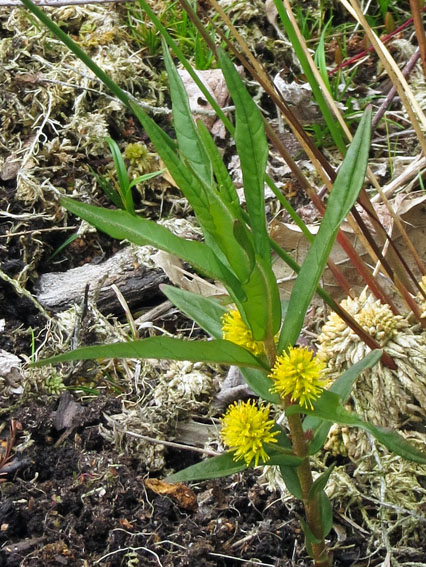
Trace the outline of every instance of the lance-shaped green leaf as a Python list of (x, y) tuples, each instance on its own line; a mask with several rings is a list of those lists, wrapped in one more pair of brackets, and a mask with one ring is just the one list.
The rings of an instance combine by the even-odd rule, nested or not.
[(333, 526), (333, 511), (331, 503), (329, 498), (323, 489), (319, 494), (319, 504), (321, 520), (322, 532), (323, 538), (326, 538), (330, 532)]
[(241, 79), (234, 65), (222, 50), (218, 50), (219, 63), (224, 74), (226, 82), (235, 106), (235, 132), (234, 137), (238, 154), (240, 158), (246, 204), (251, 226), (254, 236), (256, 251), (266, 262), (270, 262), (270, 249), (266, 223), (264, 200), (264, 190), (265, 174), (268, 152), (268, 146), (262, 117), (256, 105)]
[(291, 494), (300, 500), (303, 500), (303, 495), (298, 475), (297, 476), (297, 471), (295, 467), (281, 465), (280, 468), (280, 472), (286, 486), (286, 487)]
[(159, 288), (174, 305), (213, 337), (218, 339), (222, 338), (222, 327), (221, 318), (226, 312), (226, 308), (220, 304), (217, 300), (199, 295), (185, 290), (168, 285), (163, 285)]
[(314, 409), (303, 408), (296, 404), (291, 405), (286, 411), (287, 415), (291, 415), (295, 413), (303, 413), (313, 415), (323, 420), (343, 425), (359, 427), (372, 435), (390, 451), (406, 459), (422, 464), (426, 464), (426, 454), (420, 451), (396, 432), (389, 429), (371, 424), (362, 420), (357, 414), (347, 411), (341, 404), (340, 397), (335, 393), (328, 391), (324, 391), (321, 396), (314, 405)]
[(225, 340), (199, 341), (191, 341), (162, 336), (157, 336), (144, 339), (119, 343), (105, 344), (79, 348), (69, 352), (54, 356), (36, 363), (37, 366), (67, 361), (116, 358), (154, 358), (168, 360), (210, 362), (222, 364), (256, 368), (262, 368), (261, 364), (251, 353), (235, 344)]
[(319, 493), (325, 489), (327, 483), (332, 471), (335, 467), (336, 463), (331, 464), (320, 476), (316, 478), (312, 485), (308, 495), (308, 500), (310, 501), (314, 499)]
[[(344, 404), (351, 393), (353, 385), (361, 373), (367, 369), (371, 368), (378, 363), (383, 352), (382, 350), (374, 350), (360, 361), (352, 366), (335, 380), (328, 390), (338, 395)], [(309, 445), (309, 454), (314, 454), (320, 450), (327, 437), (332, 424), (311, 415), (306, 417), (303, 423), (304, 432), (310, 430), (314, 431), (314, 435)]]
[(215, 478), (219, 478), (232, 475), (242, 471), (248, 468), (244, 461), (235, 462), (232, 453), (227, 452), (220, 455), (208, 459), (195, 464), (169, 476), (165, 480), (168, 482), (186, 482), (200, 480), (206, 480)]
[(132, 195), (130, 182), (126, 166), (125, 165), (124, 160), (117, 143), (111, 138), (107, 138), (107, 142), (110, 148), (113, 158), (119, 184), (119, 190), (122, 203), (125, 210), (131, 214), (135, 214), (134, 204)]
[(190, 108), (187, 93), (170, 55), (168, 48), (163, 39), (163, 52), (170, 88), (170, 94), (172, 101), (173, 115), (173, 119), (179, 150), (185, 157), (199, 177), (208, 185), (212, 184), (213, 180), (211, 163), (199, 136)]
[(216, 179), (219, 192), (223, 197), (226, 200), (234, 206), (237, 216), (242, 219), (241, 209), (239, 205), (239, 199), (234, 185), (215, 142), (207, 128), (202, 121), (198, 121), (197, 126), (200, 137), (208, 154)]
[[(173, 474), (166, 478), (166, 482), (185, 482), (225, 477), (242, 471), (253, 466), (247, 466), (244, 460), (234, 461), (234, 452), (227, 452), (211, 458), (191, 466), (183, 470)], [(270, 459), (266, 461), (260, 460), (258, 466), (271, 465), (276, 465), (280, 466), (284, 465), (296, 467), (301, 463), (302, 459), (293, 455), (286, 455), (276, 452), (270, 452)]]
[(318, 232), (310, 248), (294, 285), (290, 299), (287, 313), (279, 341), (279, 352), (295, 344), (302, 328), (305, 315), (319, 282), (340, 226), (354, 204), (363, 185), (368, 159), (371, 125), (371, 108), (368, 108), (364, 113), (355, 135), (333, 185), (328, 201), (327, 207)]
[[(175, 235), (166, 228), (152, 221), (135, 216), (121, 210), (112, 210), (83, 203), (66, 198), (61, 198), (61, 204), (72, 212), (111, 236), (120, 240), (126, 239), (138, 245), (151, 245), (174, 255), (191, 264), (194, 268), (211, 277), (222, 281), (232, 287), (237, 295), (240, 284), (233, 275), (217, 258), (207, 245), (197, 241), (186, 240)], [(244, 295), (240, 296), (244, 299)]]
[(278, 287), (275, 277), (269, 264), (263, 260), (260, 256), (256, 255), (256, 263), (248, 281), (242, 283), (242, 288), (246, 296), (245, 301), (237, 305), (241, 314), (252, 331), (253, 335), (256, 340), (263, 340), (267, 335), (274, 336), (279, 329), (281, 322), (281, 305)]

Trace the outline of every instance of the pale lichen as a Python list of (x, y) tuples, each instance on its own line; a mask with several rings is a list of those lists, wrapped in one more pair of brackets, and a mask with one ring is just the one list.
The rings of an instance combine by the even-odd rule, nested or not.
[[(425, 414), (426, 400), (426, 378), (424, 372), (426, 364), (426, 333), (410, 326), (408, 320), (402, 316), (393, 314), (389, 306), (382, 304), (371, 296), (364, 292), (359, 298), (348, 298), (341, 304), (366, 331), (370, 333), (393, 359), (397, 368), (392, 370), (380, 361), (371, 369), (361, 374), (355, 384), (348, 402), (350, 407), (368, 421), (378, 425), (402, 429), (409, 432)], [(340, 317), (332, 312), (318, 337), (319, 348), (318, 355), (327, 365), (328, 376), (332, 381), (354, 364), (364, 358), (370, 351), (369, 347), (348, 327)], [(357, 430), (336, 427), (332, 427), (326, 448), (334, 453), (348, 454), (353, 457), (359, 457), (369, 451), (370, 444), (365, 434)]]

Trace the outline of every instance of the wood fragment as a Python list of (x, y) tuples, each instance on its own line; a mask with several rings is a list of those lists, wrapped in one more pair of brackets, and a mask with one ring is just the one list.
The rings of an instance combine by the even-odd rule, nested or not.
[(167, 278), (162, 270), (150, 268), (146, 265), (138, 264), (134, 248), (129, 245), (104, 262), (87, 264), (83, 266), (71, 269), (65, 272), (47, 273), (40, 276), (36, 283), (36, 295), (39, 302), (45, 309), (55, 312), (63, 311), (76, 303), (80, 304), (85, 292), (86, 284), (90, 285), (89, 298), (96, 298), (97, 309), (106, 314), (122, 314), (123, 310), (112, 287), (113, 283), (119, 288), (127, 303), (131, 307), (139, 307), (151, 302), (154, 298), (160, 294), (159, 285), (165, 282)]

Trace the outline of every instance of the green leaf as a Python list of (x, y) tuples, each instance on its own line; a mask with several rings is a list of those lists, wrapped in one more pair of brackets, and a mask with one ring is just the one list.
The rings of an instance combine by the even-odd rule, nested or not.
[(286, 11), (283, 1), (273, 0), (276, 7), (288, 38), (292, 46), (295, 50), (297, 58), (301, 65), (304, 73), (312, 89), (315, 99), (319, 106), (322, 114), (336, 145), (343, 155), (345, 152), (345, 146), (342, 137), (341, 129), (335, 117), (331, 111), (315, 76), (312, 71), (306, 55), (306, 47), (301, 42)]
[(396, 432), (384, 427), (376, 426), (362, 420), (357, 414), (347, 411), (341, 404), (340, 397), (335, 393), (328, 391), (324, 391), (319, 399), (314, 405), (314, 409), (302, 408), (298, 404), (294, 404), (286, 410), (287, 415), (291, 415), (297, 413), (303, 413), (313, 415), (323, 420), (338, 424), (358, 427), (368, 432), (373, 436), (388, 449), (392, 452), (408, 460), (422, 464), (426, 464), (426, 454), (415, 447)]
[(105, 176), (100, 175), (89, 166), (89, 168), (94, 176), (98, 184), (104, 192), (105, 194), (110, 200), (117, 208), (123, 208), (124, 210), (124, 205), (121, 198), (120, 194), (115, 190), (109, 180)]
[[(321, 77), (328, 91), (332, 94), (332, 92), (329, 80), (326, 57), (326, 48), (325, 50), (326, 42), (326, 37), (328, 28), (332, 21), (331, 18), (326, 24), (322, 30), (319, 42), (316, 50), (314, 59), (317, 67), (318, 67)], [(343, 140), (340, 140), (342, 143), (340, 147), (345, 152)], [(332, 121), (335, 123), (335, 120)]]
[(245, 381), (252, 391), (261, 398), (269, 402), (277, 404), (281, 404), (281, 399), (278, 394), (274, 394), (269, 391), (272, 386), (271, 380), (264, 372), (251, 368), (241, 368), (240, 371), (243, 376)]
[(375, 366), (380, 360), (384, 350), (376, 349), (372, 351), (361, 360), (354, 364), (334, 381), (328, 390), (338, 395), (342, 402), (346, 402), (349, 397), (356, 380), (362, 372)]
[(206, 297), (178, 288), (168, 285), (161, 285), (160, 289), (174, 305), (213, 337), (218, 339), (222, 338), (222, 326), (221, 319), (227, 310), (215, 299)]
[(61, 204), (69, 210), (111, 236), (120, 240), (126, 239), (138, 245), (150, 245), (175, 255), (192, 265), (196, 269), (210, 277), (221, 280), (237, 288), (239, 285), (234, 276), (219, 261), (210, 249), (203, 243), (196, 241), (186, 240), (176, 236), (164, 227), (152, 221), (131, 215), (127, 211), (113, 210), (93, 206), (66, 198), (61, 198)]
[(217, 183), (219, 192), (223, 197), (223, 198), (234, 206), (236, 211), (241, 215), (241, 210), (238, 195), (234, 185), (215, 142), (207, 128), (202, 121), (198, 121), (197, 126), (200, 137), (209, 156), (213, 169)]
[(76, 232), (69, 237), (57, 248), (54, 251), (47, 259), (48, 264), (54, 257), (55, 257), (65, 248), (75, 240), (79, 238), (79, 234), (80, 233)]
[[(380, 360), (383, 350), (374, 350), (361, 360), (352, 366), (334, 381), (329, 390), (338, 395), (343, 403), (348, 399), (354, 383), (360, 374), (365, 370), (373, 367)], [(314, 454), (321, 449), (328, 435), (331, 425), (329, 422), (325, 422), (321, 419), (311, 415), (306, 417), (303, 423), (303, 427), (304, 431), (313, 430), (314, 434), (313, 438), (309, 445), (309, 454)]]
[(191, 165), (194, 170), (197, 174), (207, 185), (211, 185), (213, 181), (212, 170), (209, 158), (198, 134), (189, 105), (188, 98), (185, 88), (181, 79), (170, 56), (168, 48), (163, 38), (163, 54), (169, 81), (173, 112), (173, 121), (177, 138), (179, 149)]
[(300, 333), (306, 312), (318, 285), (340, 226), (355, 202), (363, 184), (368, 160), (371, 126), (371, 108), (368, 108), (364, 113), (356, 133), (336, 178), (328, 200), (328, 204), (318, 232), (301, 268), (293, 288), (289, 303), (288, 309), (280, 337), (278, 348), (279, 352), (295, 344)]
[[(184, 482), (219, 478), (231, 475), (253, 467), (247, 466), (244, 460), (234, 461), (234, 452), (231, 451), (203, 461), (171, 475), (165, 479), (168, 482)], [(288, 456), (277, 453), (271, 453), (269, 461), (259, 461), (259, 466), (279, 465), (283, 462), (287, 462), (295, 463), (295, 466), (301, 462), (300, 458), (293, 456)]]
[(284, 466), (280, 466), (280, 472), (286, 486), (289, 492), (294, 496), (300, 500), (304, 499), (299, 479), (297, 473), (297, 469), (294, 467)]
[(242, 471), (248, 468), (243, 460), (236, 462), (233, 458), (233, 453), (229, 452), (208, 459), (195, 464), (171, 475), (166, 478), (166, 482), (185, 482), (225, 477)]
[(226, 82), (235, 106), (235, 132), (234, 137), (238, 154), (240, 158), (247, 209), (253, 234), (256, 251), (266, 262), (270, 262), (270, 249), (266, 223), (264, 200), (264, 191), (265, 173), (268, 154), (268, 148), (262, 116), (252, 97), (248, 92), (234, 65), (223, 51), (219, 49), (218, 54), (219, 63), (224, 74)]
[(107, 138), (106, 140), (110, 148), (112, 155), (119, 184), (120, 192), (120, 196), (125, 209), (129, 213), (133, 215), (135, 214), (134, 204), (130, 186), (130, 182), (126, 166), (125, 165), (123, 157), (117, 144), (112, 138)]
[(221, 364), (262, 368), (261, 364), (251, 353), (235, 344), (224, 340), (200, 341), (191, 341), (162, 336), (157, 336), (140, 340), (84, 347), (37, 362), (36, 367), (59, 362), (105, 358), (153, 358), (169, 360), (182, 360), (206, 362), (212, 362)]
[(131, 181), (129, 187), (131, 188), (136, 185), (140, 183), (144, 182), (160, 175), (164, 173), (165, 169), (161, 170), (144, 174), (140, 176), (139, 176)]
[(273, 337), (277, 332), (281, 323), (281, 304), (277, 282), (271, 267), (260, 256), (256, 255), (256, 263), (248, 281), (242, 283), (242, 289), (247, 297), (241, 304), (237, 304), (240, 312), (248, 325), (251, 329), (255, 340), (262, 340), (267, 336)]
[(333, 526), (333, 511), (332, 506), (330, 500), (325, 492), (321, 491), (319, 494), (319, 504), (323, 537), (325, 539), (330, 532)]
[(316, 478), (312, 485), (308, 495), (308, 500), (310, 501), (314, 499), (319, 493), (325, 489), (327, 483), (331, 473), (335, 467), (336, 463), (331, 464), (321, 475)]

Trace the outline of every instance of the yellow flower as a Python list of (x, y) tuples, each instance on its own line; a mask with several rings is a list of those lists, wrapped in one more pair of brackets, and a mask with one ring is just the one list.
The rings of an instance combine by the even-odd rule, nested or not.
[(234, 309), (224, 314), (222, 318), (222, 325), (223, 339), (230, 341), (250, 351), (255, 356), (264, 355), (264, 347), (262, 342), (254, 340), (252, 333), (243, 320), (238, 310)]
[(283, 398), (290, 396), (291, 401), (297, 401), (301, 407), (313, 408), (312, 401), (319, 398), (323, 389), (327, 384), (327, 379), (322, 376), (325, 365), (318, 357), (313, 356), (313, 352), (304, 347), (290, 347), (288, 351), (277, 358), (275, 364), (269, 377), (274, 381), (274, 385), (270, 391), (277, 393)]
[(225, 444), (235, 451), (234, 460), (244, 459), (248, 466), (254, 458), (256, 467), (260, 459), (266, 461), (270, 458), (265, 451), (264, 444), (278, 442), (275, 438), (279, 431), (270, 432), (275, 422), (269, 418), (270, 406), (262, 404), (258, 407), (254, 400), (249, 401), (237, 403), (237, 402), (230, 406), (225, 414), (221, 419), (222, 423), (222, 428), (220, 434)]

